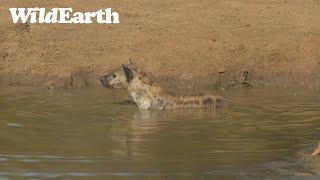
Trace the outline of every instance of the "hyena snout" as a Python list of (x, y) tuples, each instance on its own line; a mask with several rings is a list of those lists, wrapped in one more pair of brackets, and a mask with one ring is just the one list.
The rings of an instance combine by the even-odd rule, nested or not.
[(109, 88), (114, 88), (114, 85), (113, 87), (112, 82), (115, 77), (114, 76), (116, 75), (112, 74), (108, 74), (106, 75), (105, 75), (101, 77), (100, 76), (100, 81), (104, 87)]

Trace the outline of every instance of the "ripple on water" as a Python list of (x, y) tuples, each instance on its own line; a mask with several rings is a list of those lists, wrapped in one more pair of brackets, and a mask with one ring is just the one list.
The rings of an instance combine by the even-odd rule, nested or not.
[(94, 177), (103, 176), (131, 176), (135, 177), (144, 176), (191, 176), (195, 174), (214, 176), (224, 175), (228, 176), (269, 176), (271, 170), (273, 175), (297, 169), (301, 165), (295, 156), (296, 151), (309, 147), (319, 139), (320, 121), (318, 94), (295, 91), (296, 95), (284, 90), (257, 89), (226, 91), (225, 96), (232, 101), (232, 106), (225, 109), (196, 109), (157, 111), (140, 111), (133, 105), (122, 105), (118, 103), (127, 99), (125, 91), (107, 91), (103, 89), (76, 90), (45, 92), (7, 92), (0, 95), (0, 156), (1, 176), (35, 178)]

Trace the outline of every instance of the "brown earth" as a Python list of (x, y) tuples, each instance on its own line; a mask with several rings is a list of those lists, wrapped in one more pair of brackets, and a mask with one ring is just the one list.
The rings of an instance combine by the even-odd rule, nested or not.
[[(320, 0), (197, 0), (161, 0), (153, 1), (147, 0), (123, 1), (113, 0), (106, 1), (96, 0), (73, 0), (46, 1), (34, 0), (0, 0), (0, 82), (2, 86), (14, 85), (44, 87), (83, 87), (100, 85), (98, 77), (126, 62), (129, 57), (139, 66), (143, 68), (161, 84), (177, 91), (183, 89), (193, 92), (201, 90), (221, 89), (242, 86), (299, 86), (311, 88), (320, 88)], [(111, 7), (120, 14), (120, 24), (109, 25), (93, 24), (88, 25), (30, 24), (13, 25), (8, 7), (72, 7), (77, 11), (95, 11), (102, 8)]]

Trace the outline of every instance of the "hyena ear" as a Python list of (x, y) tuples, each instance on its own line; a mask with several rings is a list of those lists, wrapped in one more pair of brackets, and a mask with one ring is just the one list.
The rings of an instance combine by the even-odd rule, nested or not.
[(129, 65), (133, 64), (131, 57), (130, 59), (129, 57), (128, 64)]
[(122, 64), (122, 67), (124, 71), (126, 78), (127, 82), (130, 83), (134, 77), (134, 73), (133, 73), (132, 69), (131, 69), (127, 66)]

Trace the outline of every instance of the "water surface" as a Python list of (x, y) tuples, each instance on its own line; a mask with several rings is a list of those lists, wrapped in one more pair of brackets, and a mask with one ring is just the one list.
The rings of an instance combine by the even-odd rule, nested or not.
[(210, 109), (160, 110), (140, 110), (134, 105), (118, 103), (127, 100), (125, 91), (119, 90), (98, 89), (40, 91), (18, 90), (1, 90), (0, 95), (0, 178), (77, 178), (131, 178), (138, 179), (142, 177), (153, 178), (186, 179), (186, 178), (201, 179), (217, 177), (221, 179), (238, 178), (284, 177), (291, 176), (293, 171), (309, 172), (302, 168), (301, 162), (295, 156), (297, 152), (311, 147), (320, 137), (320, 93), (306, 90), (272, 89), (239, 89), (222, 92), (232, 103), (232, 107), (214, 110)]

